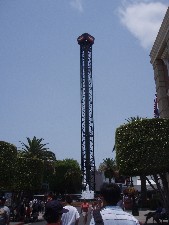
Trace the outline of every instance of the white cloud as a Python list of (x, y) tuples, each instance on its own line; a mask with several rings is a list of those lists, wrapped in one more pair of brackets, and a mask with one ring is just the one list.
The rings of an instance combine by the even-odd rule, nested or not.
[(80, 12), (83, 12), (83, 8), (82, 3), (83, 0), (71, 0), (70, 4), (71, 4), (72, 7), (76, 9)]
[(118, 13), (119, 13), (121, 23), (138, 39), (142, 47), (146, 49), (152, 46), (154, 42), (159, 30), (167, 9), (167, 5), (164, 4), (156, 1), (157, 2), (149, 1), (145, 1), (141, 0), (143, 1), (133, 1), (126, 5), (125, 5), (119, 9)]

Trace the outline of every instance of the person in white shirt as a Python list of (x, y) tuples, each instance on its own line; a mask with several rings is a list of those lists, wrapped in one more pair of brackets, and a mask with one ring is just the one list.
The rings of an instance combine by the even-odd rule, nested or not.
[(105, 183), (101, 186), (100, 193), (103, 203), (103, 207), (101, 210), (97, 211), (93, 211), (93, 217), (91, 220), (90, 225), (102, 224), (107, 225), (138, 225), (140, 224), (137, 219), (130, 214), (124, 211), (123, 211), (121, 207), (117, 206), (117, 203), (120, 199), (121, 192), (120, 188), (117, 184), (113, 183)]
[(62, 225), (78, 225), (79, 221), (79, 218), (80, 216), (77, 209), (73, 206), (71, 205), (72, 203), (72, 199), (70, 195), (66, 195), (66, 206), (63, 207), (68, 210), (69, 210), (68, 212), (63, 214), (62, 217), (61, 222), (62, 220)]

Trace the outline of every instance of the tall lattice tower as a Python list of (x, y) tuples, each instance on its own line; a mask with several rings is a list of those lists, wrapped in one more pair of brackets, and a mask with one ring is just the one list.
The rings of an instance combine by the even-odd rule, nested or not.
[(95, 170), (94, 147), (94, 131), (93, 108), (93, 93), (92, 70), (92, 46), (94, 43), (95, 38), (87, 33), (85, 33), (80, 36), (79, 36), (77, 40), (79, 45), (80, 45), (80, 80), (81, 102), (81, 169), (83, 178), (83, 182), (85, 185), (85, 187), (88, 183), (90, 190), (95, 190)]

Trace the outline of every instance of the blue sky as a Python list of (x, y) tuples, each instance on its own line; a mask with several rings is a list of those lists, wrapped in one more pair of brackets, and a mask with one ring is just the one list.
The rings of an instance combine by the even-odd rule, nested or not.
[(168, 0), (92, 0), (0, 0), (0, 104), (0, 139), (15, 144), (18, 148), (22, 146), (19, 141), (26, 142), (26, 137), (44, 138), (44, 143), (49, 143), (48, 147), (56, 154), (57, 159), (74, 158), (80, 163), (81, 152), (80, 91), (80, 47), (77, 43), (77, 37), (86, 32), (95, 37), (95, 42), (93, 46), (93, 70), (94, 104), (95, 146), (95, 159), (97, 167), (107, 157), (113, 157), (112, 150), (114, 145), (116, 128), (125, 123), (127, 118), (135, 116), (153, 118), (153, 104), (155, 93), (155, 86), (153, 70), (149, 57), (150, 51), (163, 19), (168, 6)]

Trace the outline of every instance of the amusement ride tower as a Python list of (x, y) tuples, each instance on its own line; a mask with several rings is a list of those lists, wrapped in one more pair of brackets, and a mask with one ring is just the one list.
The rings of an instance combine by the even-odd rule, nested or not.
[(94, 37), (93, 37), (87, 33), (83, 34), (77, 38), (78, 43), (80, 46), (80, 83), (81, 105), (81, 168), (83, 179), (84, 186), (89, 185), (89, 189), (94, 191), (95, 189), (95, 170), (94, 147), (94, 131), (93, 108), (93, 93), (92, 70), (92, 46), (94, 43)]

